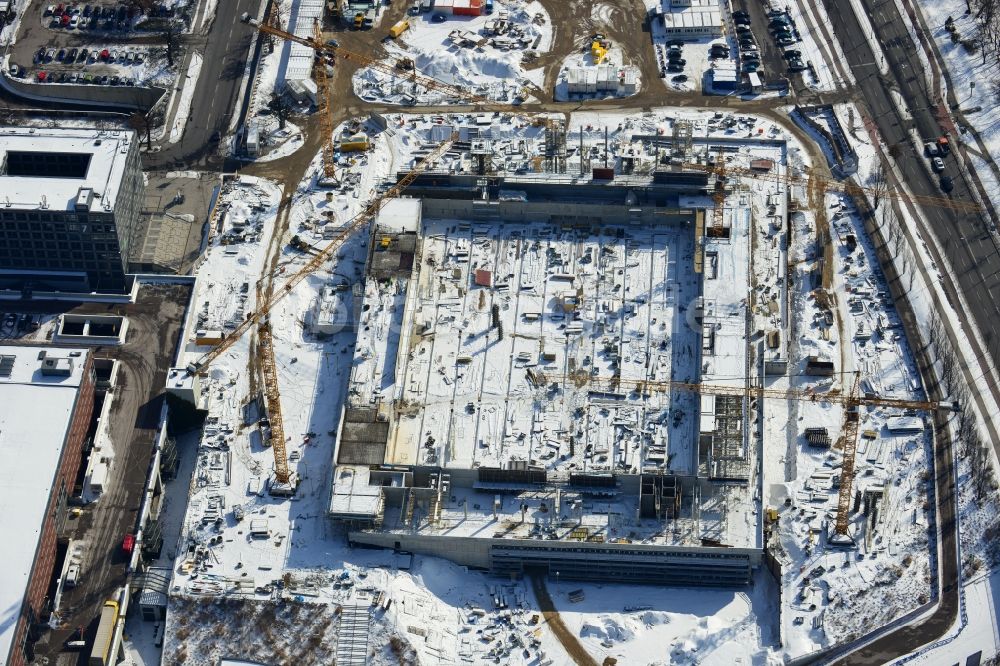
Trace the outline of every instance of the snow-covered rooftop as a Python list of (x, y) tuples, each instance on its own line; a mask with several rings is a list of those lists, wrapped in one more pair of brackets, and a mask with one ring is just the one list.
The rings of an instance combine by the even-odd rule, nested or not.
[[(694, 471), (692, 418), (668, 418), (671, 409), (691, 413), (692, 396), (658, 392), (642, 399), (630, 389), (638, 382), (691, 381), (698, 376), (697, 334), (681, 314), (698, 296), (699, 277), (692, 271), (693, 233), (689, 227), (610, 227), (598, 232), (567, 231), (550, 224), (476, 223), (424, 219), (418, 256), (409, 258), (405, 266), (418, 266), (414, 281), (408, 268), (388, 283), (381, 274), (368, 276), (350, 387), (353, 405), (365, 406), (382, 399), (420, 407), (401, 410), (390, 433), (385, 463), (411, 465), (427, 464), (459, 469), (502, 467), (520, 463), (561, 471), (637, 473), (652, 468), (690, 474)], [(380, 256), (394, 249), (379, 220), (373, 241), (372, 266), (383, 266)], [(399, 257), (391, 256), (386, 262), (399, 267)]]
[[(124, 173), (126, 162), (135, 136), (133, 132), (118, 130), (108, 131), (89, 128), (60, 129), (21, 127), (0, 127), (0, 210), (12, 208), (65, 211), (72, 210), (112, 211)], [(18, 165), (33, 163), (44, 175), (16, 175), (24, 171)]]
[[(474, 221), (421, 216), (420, 200), (398, 200), (383, 210), (373, 232), (344, 425), (340, 435), (331, 513), (341, 516), (382, 516), (382, 530), (417, 530), (445, 536), (496, 536), (498, 516), (513, 525), (503, 536), (537, 537), (542, 523), (523, 520), (518, 513), (525, 494), (495, 506), (474, 493), (500, 489), (504, 482), (479, 478), (467, 498), (469, 472), (531, 470), (563, 480), (573, 475), (634, 475), (656, 473), (749, 480), (751, 452), (743, 434), (742, 400), (719, 410), (718, 418), (735, 417), (737, 436), (730, 447), (731, 422), (713, 450), (711, 470), (699, 462), (699, 403), (696, 394), (669, 388), (670, 381), (747, 384), (746, 299), (749, 287), (749, 209), (726, 209), (729, 237), (696, 250), (695, 236), (705, 216), (692, 212), (688, 218), (583, 229), (546, 222)], [(578, 515), (575, 526), (605, 540), (636, 540), (663, 545), (698, 545), (703, 538), (734, 546), (756, 546), (757, 512), (750, 487), (699, 491), (697, 516), (677, 516), (677, 529), (666, 534), (661, 522), (637, 520), (639, 493), (612, 488), (597, 501), (585, 493), (563, 499)], [(402, 515), (398, 506), (379, 503), (378, 483), (359, 476), (357, 471), (380, 465), (441, 467), (462, 477), (432, 521)], [(699, 274), (695, 265), (704, 251), (711, 252), (712, 275)], [(551, 488), (538, 487), (539, 505), (558, 504)], [(702, 310), (713, 342), (707, 352), (698, 318)], [(623, 516), (608, 526), (607, 514)]]
[[(88, 351), (60, 348), (1, 346), (0, 351), (0, 452), (0, 533), (5, 536), (3, 565), (0, 569), (0, 605), (7, 619), (0, 626), (0, 655), (9, 655), (17, 626), (16, 618), (28, 586), (54, 481), (82, 382)], [(45, 354), (57, 374), (42, 374), (41, 352)]]

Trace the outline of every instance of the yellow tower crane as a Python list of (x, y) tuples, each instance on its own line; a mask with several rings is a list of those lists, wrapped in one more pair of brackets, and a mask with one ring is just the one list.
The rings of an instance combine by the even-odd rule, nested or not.
[(278, 303), (288, 295), (297, 285), (324, 265), (349, 237), (377, 215), (382, 205), (386, 200), (397, 197), (424, 171), (446, 153), (458, 138), (457, 132), (438, 146), (385, 193), (375, 199), (362, 211), (349, 221), (326, 246), (313, 256), (276, 291), (247, 315), (243, 322), (227, 335), (214, 347), (185, 368), (190, 375), (203, 373), (209, 365), (221, 356), (249, 331), (256, 327), (261, 354), (265, 397), (271, 431), (271, 440), (275, 461), (275, 477), (281, 492), (286, 494), (294, 491), (296, 480), (294, 473), (289, 469), (285, 448), (285, 437), (274, 353), (274, 345), (269, 323), (265, 320)]
[(646, 397), (654, 392), (689, 391), (697, 394), (826, 403), (843, 405), (845, 410), (843, 434), (844, 448), (835, 531), (838, 536), (847, 536), (854, 472), (855, 456), (860, 418), (860, 406), (865, 405), (925, 411), (958, 411), (958, 403), (913, 400), (859, 393), (859, 375), (856, 375), (851, 391), (846, 395), (839, 391), (820, 392), (791, 389), (769, 389), (758, 387), (673, 381), (629, 380), (620, 378), (604, 379), (585, 376), (571, 378), (579, 387), (596, 385), (596, 390), (607, 392), (631, 391)]
[[(323, 52), (318, 52), (314, 62), (314, 79), (317, 85), (317, 93), (316, 97), (317, 111), (320, 118), (323, 139), (322, 150), (324, 176), (328, 179), (334, 179), (336, 175), (335, 162), (335, 150), (333, 140), (334, 124), (332, 100), (327, 72), (327, 64)], [(316, 20), (313, 27), (313, 37), (314, 43), (319, 44), (323, 43), (322, 29), (320, 21)]]

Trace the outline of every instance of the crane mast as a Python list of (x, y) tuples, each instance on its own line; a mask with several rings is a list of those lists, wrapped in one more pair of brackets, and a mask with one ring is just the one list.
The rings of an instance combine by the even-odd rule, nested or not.
[[(288, 484), (294, 478), (288, 467), (271, 330), (265, 317), (300, 282), (320, 268), (348, 238), (376, 215), (385, 200), (398, 196), (427, 168), (447, 152), (458, 138), (456, 133), (436, 148), (384, 194), (371, 202), (364, 210), (349, 221), (326, 246), (291, 277), (215, 347), (187, 367), (189, 374), (200, 373), (226, 351), (247, 332), (256, 326), (261, 350), (265, 395), (271, 427), (275, 461), (275, 476), (279, 483)], [(848, 395), (835, 391), (821, 392), (688, 382), (615, 379), (608, 380), (573, 376), (577, 386), (596, 385), (598, 390), (617, 391), (628, 389), (643, 394), (676, 390), (707, 394), (844, 404), (845, 414), (843, 431), (844, 453), (835, 534), (846, 537), (854, 474), (855, 453), (860, 422), (860, 405), (929, 411), (941, 409), (958, 410), (957, 404), (910, 400), (859, 393), (858, 375)], [(714, 174), (719, 181), (713, 194), (715, 214), (711, 227), (713, 233), (721, 233), (724, 224), (723, 209), (726, 178), (749, 179), (805, 186), (818, 183), (824, 192), (835, 191), (857, 196), (873, 190), (859, 185), (811, 176), (765, 172), (728, 165), (721, 155), (714, 165), (684, 163), (680, 167)], [(327, 54), (362, 64), (392, 76), (397, 76), (394, 66), (323, 42), (321, 27), (315, 23), (312, 38), (301, 37), (283, 30), (275, 23), (262, 23), (244, 13), (240, 19), (262, 33), (309, 47), (321, 56)], [(317, 104), (324, 134), (323, 161), (324, 175), (334, 177), (333, 116), (325, 61), (322, 57), (317, 59), (315, 74), (318, 89)], [(410, 78), (416, 84), (477, 105), (489, 103), (487, 98), (414, 71)], [(947, 198), (913, 195), (891, 190), (878, 195), (960, 211), (977, 211), (981, 208), (975, 203)]]
[(289, 470), (285, 445), (285, 437), (273, 345), (273, 340), (268, 322), (263, 322), (258, 331), (258, 345), (264, 382), (264, 393), (270, 430), (270, 439), (275, 461), (275, 479), (280, 484), (294, 488), (292, 481), (292, 475)]
[(458, 138), (458, 133), (453, 133), (450, 138), (438, 146), (393, 186), (382, 195), (373, 200), (365, 209), (346, 223), (320, 252), (312, 256), (309, 261), (256, 309), (248, 314), (244, 320), (215, 347), (187, 366), (186, 370), (191, 374), (198, 374), (235, 344), (244, 334), (259, 324), (268, 313), (297, 285), (321, 267), (351, 235), (376, 215), (385, 200), (397, 197), (425, 170), (447, 152)]
[[(317, 85), (317, 93), (316, 98), (317, 110), (321, 123), (321, 130), (323, 138), (322, 149), (322, 157), (324, 176), (328, 179), (334, 179), (336, 175), (335, 164), (335, 152), (333, 140), (334, 125), (333, 110), (330, 97), (330, 89), (327, 71), (327, 64), (321, 52), (314, 62), (314, 78)], [(322, 29), (320, 21), (316, 20), (313, 27), (313, 39), (316, 44), (322, 43)]]

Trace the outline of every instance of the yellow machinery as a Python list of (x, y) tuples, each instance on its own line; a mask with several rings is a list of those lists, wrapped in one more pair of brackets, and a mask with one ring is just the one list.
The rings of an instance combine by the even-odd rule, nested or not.
[[(315, 35), (311, 38), (302, 37), (260, 22), (245, 12), (240, 19), (260, 32), (287, 40), (311, 48), (321, 54), (327, 54), (368, 66), (378, 71), (394, 76), (398, 75), (394, 65), (340, 47), (325, 43)], [(489, 103), (489, 99), (483, 96), (473, 94), (463, 87), (446, 83), (414, 71), (409, 78), (419, 85), (431, 90), (439, 91), (469, 102), (481, 104)]]
[(591, 54), (595, 64), (600, 65), (607, 56), (607, 48), (603, 45), (601, 41), (594, 41), (591, 46)]
[(844, 444), (844, 451), (835, 531), (837, 535), (846, 537), (854, 474), (854, 464), (861, 405), (867, 405), (926, 411), (943, 410), (958, 410), (957, 404), (884, 397), (870, 394), (861, 395), (859, 391), (859, 375), (856, 375), (850, 393), (802, 391), (791, 389), (768, 389), (755, 387), (705, 384), (688, 382), (630, 380), (618, 378), (613, 380), (592, 378), (587, 376), (576, 382), (578, 386), (596, 385), (598, 390), (616, 392), (630, 390), (642, 395), (673, 390), (689, 391), (701, 394), (755, 398), (760, 402), (765, 398), (839, 404), (844, 406), (844, 424), (842, 432)]
[(189, 374), (201, 373), (216, 359), (223, 354), (248, 331), (256, 327), (258, 332), (264, 380), (264, 390), (271, 430), (271, 438), (275, 459), (276, 480), (294, 491), (294, 479), (289, 469), (285, 449), (285, 439), (271, 333), (265, 319), (275, 306), (301, 282), (323, 266), (349, 237), (377, 215), (383, 201), (397, 197), (431, 164), (445, 154), (458, 138), (457, 132), (441, 144), (383, 195), (375, 199), (361, 212), (348, 222), (328, 244), (285, 282), (279, 289), (247, 316), (233, 332), (223, 338), (219, 344), (186, 368)]
[(397, 38), (410, 27), (409, 21), (404, 19), (400, 21), (395, 24), (390, 28), (389, 33), (392, 38)]

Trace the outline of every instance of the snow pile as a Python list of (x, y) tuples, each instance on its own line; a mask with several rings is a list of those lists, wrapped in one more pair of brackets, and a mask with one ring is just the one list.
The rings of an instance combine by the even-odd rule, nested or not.
[[(440, 24), (432, 20), (433, 13), (407, 17), (411, 27), (396, 40), (385, 45), (389, 57), (386, 62), (395, 65), (399, 60), (410, 59), (420, 74), (463, 88), (497, 101), (512, 101), (519, 96), (523, 100), (530, 98), (530, 88), (542, 86), (543, 68), (526, 69), (525, 63), (547, 51), (552, 40), (552, 27), (540, 2), (521, 3), (511, 0), (495, 3), (495, 13), (477, 17), (449, 16)], [(369, 68), (362, 68), (354, 76), (353, 85), (355, 93), (363, 99), (397, 104), (408, 102), (413, 95), (416, 104), (435, 104), (450, 99), (448, 94), (418, 87), (416, 93), (407, 78), (408, 70), (399, 70), (396, 76)], [(520, 41), (502, 36), (491, 36), (487, 26), (498, 20), (505, 11), (508, 23), (520, 32)]]
[(590, 621), (585, 622), (580, 630), (580, 637), (585, 639), (592, 638), (596, 639), (602, 643), (619, 643), (631, 641), (635, 638), (635, 633), (627, 625), (632, 623), (631, 617), (623, 624), (619, 624), (614, 617), (602, 614)]
[(181, 95), (169, 135), (169, 143), (177, 143), (181, 139), (187, 122), (192, 115), (192, 104), (194, 91), (199, 77), (202, 64), (202, 55), (195, 52), (191, 54), (191, 59), (182, 88)]
[(425, 75), (450, 83), (464, 86), (481, 84), (485, 80), (498, 79), (512, 79), (518, 77), (519, 67), (509, 59), (462, 50), (456, 53), (452, 52), (419, 53), (415, 60), (416, 67)]
[[(743, 591), (712, 589), (661, 588), (646, 586), (612, 585), (584, 585), (585, 597), (575, 602), (569, 599), (582, 586), (572, 583), (548, 583), (549, 592), (566, 627), (578, 636), (586, 649), (599, 663), (606, 658), (617, 659), (619, 664), (712, 664), (765, 663), (774, 656), (777, 646), (776, 607), (767, 590), (773, 585), (762, 570), (749, 590)], [(542, 644), (547, 647), (553, 638), (544, 638)]]

